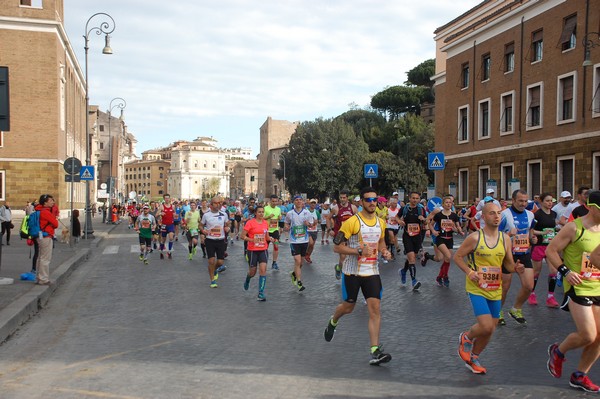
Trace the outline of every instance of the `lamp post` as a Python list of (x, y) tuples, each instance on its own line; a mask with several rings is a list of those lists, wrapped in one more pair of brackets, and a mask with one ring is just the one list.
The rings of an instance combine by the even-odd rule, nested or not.
[(281, 153), (280, 155), (279, 153), (279, 158), (283, 163), (283, 185), (282, 196), (283, 198), (283, 193), (286, 192), (286, 167), (285, 158), (283, 155), (283, 153)]
[[(109, 141), (109, 181), (108, 186), (109, 200), (109, 204), (112, 205), (113, 180), (112, 175), (112, 169), (113, 149), (111, 132), (112, 118), (112, 110), (115, 108), (120, 108), (121, 112), (121, 119), (123, 115), (123, 111), (126, 107), (126, 102), (123, 98), (117, 97), (111, 100), (108, 111), (108, 119)], [(114, 106), (112, 103), (116, 101), (117, 102)]]
[[(86, 23), (84, 39), (85, 61), (85, 107), (86, 155), (86, 165), (89, 166), (91, 165), (89, 122), (89, 98), (88, 75), (88, 63), (89, 35), (93, 32), (98, 35), (105, 34), (105, 46), (102, 51), (103, 54), (112, 54), (112, 50), (110, 46), (110, 34), (115, 30), (115, 23), (113, 18), (109, 15), (105, 13), (96, 13), (90, 17)], [(85, 219), (84, 239), (93, 238), (93, 231), (91, 214), (90, 193), (90, 181), (86, 179)], [(89, 28), (89, 24), (94, 17), (99, 17), (105, 20), (98, 26)]]
[[(583, 43), (585, 50), (585, 57), (584, 61), (582, 65), (584, 67), (593, 66), (591, 59), (591, 49), (600, 46), (600, 32), (589, 32), (584, 36)], [(594, 36), (596, 37), (594, 40)]]

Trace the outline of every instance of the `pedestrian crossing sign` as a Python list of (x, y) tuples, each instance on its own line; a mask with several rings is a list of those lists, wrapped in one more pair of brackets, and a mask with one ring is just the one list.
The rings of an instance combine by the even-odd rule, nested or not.
[(94, 170), (94, 166), (86, 165), (88, 166), (82, 166), (80, 172), (80, 179), (83, 180), (94, 180), (94, 174), (95, 176)]
[(445, 167), (445, 154), (441, 152), (435, 152), (431, 153), (428, 153), (428, 169), (431, 170), (443, 170)]
[(378, 164), (365, 164), (364, 167), (364, 178), (368, 179), (369, 178), (378, 178)]

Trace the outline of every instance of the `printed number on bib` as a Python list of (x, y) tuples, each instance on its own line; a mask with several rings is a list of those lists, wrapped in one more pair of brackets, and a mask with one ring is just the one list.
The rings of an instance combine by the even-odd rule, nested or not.
[(214, 227), (210, 229), (209, 236), (212, 237), (220, 238), (222, 234), (221, 230), (222, 229), (218, 227)]
[(542, 243), (545, 244), (547, 244), (555, 237), (556, 233), (554, 229), (552, 228), (547, 228), (542, 231), (542, 235), (543, 239)]
[(146, 229), (151, 227), (151, 225), (150, 220), (146, 219), (145, 219), (141, 221), (141, 227)]
[(498, 290), (501, 286), (501, 267), (485, 266), (477, 266), (477, 274), (479, 278), (479, 287), (487, 291), (493, 291)]
[(516, 253), (523, 253), (528, 251), (530, 247), (529, 236), (528, 234), (518, 234), (513, 237), (513, 252)]
[(409, 223), (407, 226), (407, 231), (409, 236), (415, 236), (419, 234), (420, 234), (420, 225), (416, 223)]
[(453, 231), (454, 227), (454, 222), (450, 219), (442, 219), (441, 222), (441, 227), (442, 231), (446, 232), (450, 232)]
[(278, 226), (278, 220), (276, 219), (270, 219), (269, 222), (269, 228), (277, 228)]
[(591, 263), (590, 258), (590, 253), (585, 251), (582, 255), (582, 259), (580, 275), (582, 279), (586, 280), (599, 281), (600, 279), (600, 270), (596, 266)]
[(302, 225), (298, 225), (300, 226), (294, 226), (293, 229), (293, 236), (297, 239), (301, 239), (305, 237), (306, 235), (306, 226)]
[(265, 247), (266, 245), (266, 243), (265, 234), (255, 234), (254, 237), (254, 246), (257, 247)]

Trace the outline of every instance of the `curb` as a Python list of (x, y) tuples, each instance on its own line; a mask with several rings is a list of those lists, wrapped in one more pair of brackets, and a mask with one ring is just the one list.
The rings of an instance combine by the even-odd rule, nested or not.
[(90, 248), (86, 248), (79, 251), (74, 255), (63, 263), (57, 266), (55, 270), (52, 274), (53, 282), (50, 286), (34, 286), (26, 293), (0, 311), (0, 344), (4, 342), (19, 329), (20, 326), (24, 324), (44, 307), (48, 302), (51, 296), (78, 266), (87, 260), (91, 252)]

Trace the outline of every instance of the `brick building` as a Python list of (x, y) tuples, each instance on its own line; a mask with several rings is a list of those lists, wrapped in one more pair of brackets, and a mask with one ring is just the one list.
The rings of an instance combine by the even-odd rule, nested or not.
[(163, 195), (167, 193), (168, 173), (170, 165), (169, 161), (158, 159), (145, 159), (143, 160), (138, 160), (125, 164), (124, 170), (125, 198), (133, 191), (137, 194), (136, 200), (141, 201), (146, 201), (160, 199)]
[(600, 32), (600, 9), (596, 1), (584, 0), (550, 0), (494, 1), (486, 0), (435, 31), (436, 57), (435, 91), (436, 95), (436, 150), (446, 154), (446, 169), (436, 173), (436, 192), (454, 192), (462, 205), (475, 196), (483, 196), (487, 185), (495, 186), (499, 197), (508, 198), (516, 187), (524, 188), (532, 195), (547, 191), (557, 196), (563, 190), (574, 191), (581, 185), (600, 186), (600, 48), (590, 48), (591, 66), (582, 66), (586, 53), (585, 38), (599, 38), (589, 32)]
[(231, 168), (232, 173), (231, 178), (231, 185), (230, 189), (231, 191), (230, 198), (237, 198), (255, 195), (258, 188), (258, 170), (259, 164), (257, 160), (248, 160), (246, 161), (239, 161), (234, 163)]
[[(63, 26), (64, 16), (62, 0), (27, 1), (23, 0), (3, 0), (0, 4), (0, 66), (8, 67), (10, 87), (10, 132), (0, 132), (0, 200), (9, 200), (14, 209), (21, 209), (27, 201), (46, 193), (54, 195), (60, 208), (70, 208), (70, 185), (65, 182), (63, 163), (66, 158), (74, 155), (84, 163), (85, 159), (85, 83), (83, 74)], [(85, 200), (85, 183), (74, 183), (74, 208), (83, 208)]]

